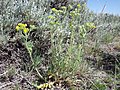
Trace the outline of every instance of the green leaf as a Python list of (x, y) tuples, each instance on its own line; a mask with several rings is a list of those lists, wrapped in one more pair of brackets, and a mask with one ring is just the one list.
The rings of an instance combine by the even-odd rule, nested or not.
[(28, 43), (27, 41), (27, 49), (31, 52), (32, 52), (33, 44), (30, 40)]

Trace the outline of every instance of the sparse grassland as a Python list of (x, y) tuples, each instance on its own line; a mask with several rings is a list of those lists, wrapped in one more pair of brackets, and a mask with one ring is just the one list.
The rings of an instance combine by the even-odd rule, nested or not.
[(0, 90), (39, 90), (37, 89), (44, 90), (120, 90), (120, 16), (108, 14), (102, 14), (104, 13), (97, 14), (90, 12), (85, 3), (86, 2), (75, 2), (64, 0), (53, 2), (49, 0), (1, 0), (0, 3)]

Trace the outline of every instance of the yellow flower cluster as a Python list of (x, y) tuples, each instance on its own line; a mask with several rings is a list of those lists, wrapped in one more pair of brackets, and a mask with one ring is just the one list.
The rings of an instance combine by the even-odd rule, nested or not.
[(79, 8), (81, 8), (81, 5), (79, 4), (76, 6)]
[(63, 13), (63, 11), (61, 10), (57, 10), (56, 8), (52, 8), (52, 11), (55, 13)]
[(51, 15), (47, 17), (50, 19), (55, 19), (55, 17)]
[(53, 13), (54, 12), (58, 12), (59, 11), (55, 8), (52, 8)]
[(16, 30), (19, 31), (19, 30), (23, 30), (24, 34), (27, 34), (29, 30), (30, 29), (26, 28), (27, 24), (19, 23), (18, 24), (16, 27)]
[(50, 83), (45, 83), (35, 87), (37, 87), (37, 89), (43, 89), (48, 88), (52, 88), (52, 87), (54, 83), (55, 82), (48, 82)]
[(91, 29), (93, 29), (97, 27), (93, 24), (95, 23), (86, 23), (86, 26), (90, 28)]

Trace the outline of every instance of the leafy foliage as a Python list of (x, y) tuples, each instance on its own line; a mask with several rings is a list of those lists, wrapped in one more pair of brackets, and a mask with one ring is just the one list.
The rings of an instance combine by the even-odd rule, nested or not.
[[(16, 66), (17, 71), (16, 73), (14, 69), (14, 75), (10, 74), (7, 76), (13, 77), (18, 71), (27, 74), (33, 76), (35, 75), (33, 81), (29, 81), (25, 79), (26, 82), (30, 84), (30, 85), (39, 89), (54, 88), (52, 87), (58, 86), (61, 88), (65, 88), (67, 85), (67, 88), (71, 88), (74, 86), (73, 88), (84, 90), (89, 89), (97, 90), (95, 89), (104, 90), (109, 89), (114, 90), (118, 88), (119, 84), (119, 75), (120, 65), (119, 53), (120, 49), (119, 48), (120, 44), (119, 42), (120, 20), (120, 16), (105, 13), (105, 14), (102, 13), (96, 14), (89, 10), (86, 5), (87, 0), (1, 0), (0, 3), (1, 8), (0, 11), (0, 55), (1, 63), (8, 58), (10, 58), (9, 62), (17, 61), (14, 63), (21, 66)], [(109, 69), (113, 73), (101, 74), (105, 77), (99, 78), (99, 75), (95, 76), (98, 70), (105, 71), (105, 69)], [(91, 61), (86, 61), (86, 56), (94, 56), (89, 58), (94, 64), (90, 65)], [(104, 80), (109, 77), (112, 80)], [(29, 82), (36, 82), (34, 85)], [(95, 81), (99, 79), (101, 80), (99, 82)], [(96, 68), (97, 66), (97, 71), (92, 68)], [(78, 83), (80, 86), (76, 87)], [(110, 89), (108, 84), (112, 87)], [(10, 50), (14, 51), (13, 54)], [(115, 54), (111, 54), (111, 52)], [(18, 67), (20, 68), (19, 71)]]

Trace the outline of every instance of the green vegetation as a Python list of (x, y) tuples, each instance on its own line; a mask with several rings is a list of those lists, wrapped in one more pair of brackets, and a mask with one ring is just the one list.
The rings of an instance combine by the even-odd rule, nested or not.
[(55, 89), (64, 90), (119, 90), (120, 88), (120, 27), (119, 29), (120, 22), (120, 16), (100, 13), (101, 14), (96, 14), (92, 12), (88, 9), (84, 0), (80, 2), (69, 0), (71, 1), (64, 0), (58, 1), (60, 0), (55, 0), (55, 2), (48, 0), (35, 0), (37, 1), (31, 0), (17, 0), (19, 1), (11, 0), (0, 0), (1, 7), (0, 12), (0, 20), (1, 18), (0, 25), (1, 30), (0, 33), (0, 68), (1, 66), (0, 73), (0, 89), (15, 90), (35, 90), (39, 89), (46, 90), (57, 90)]

